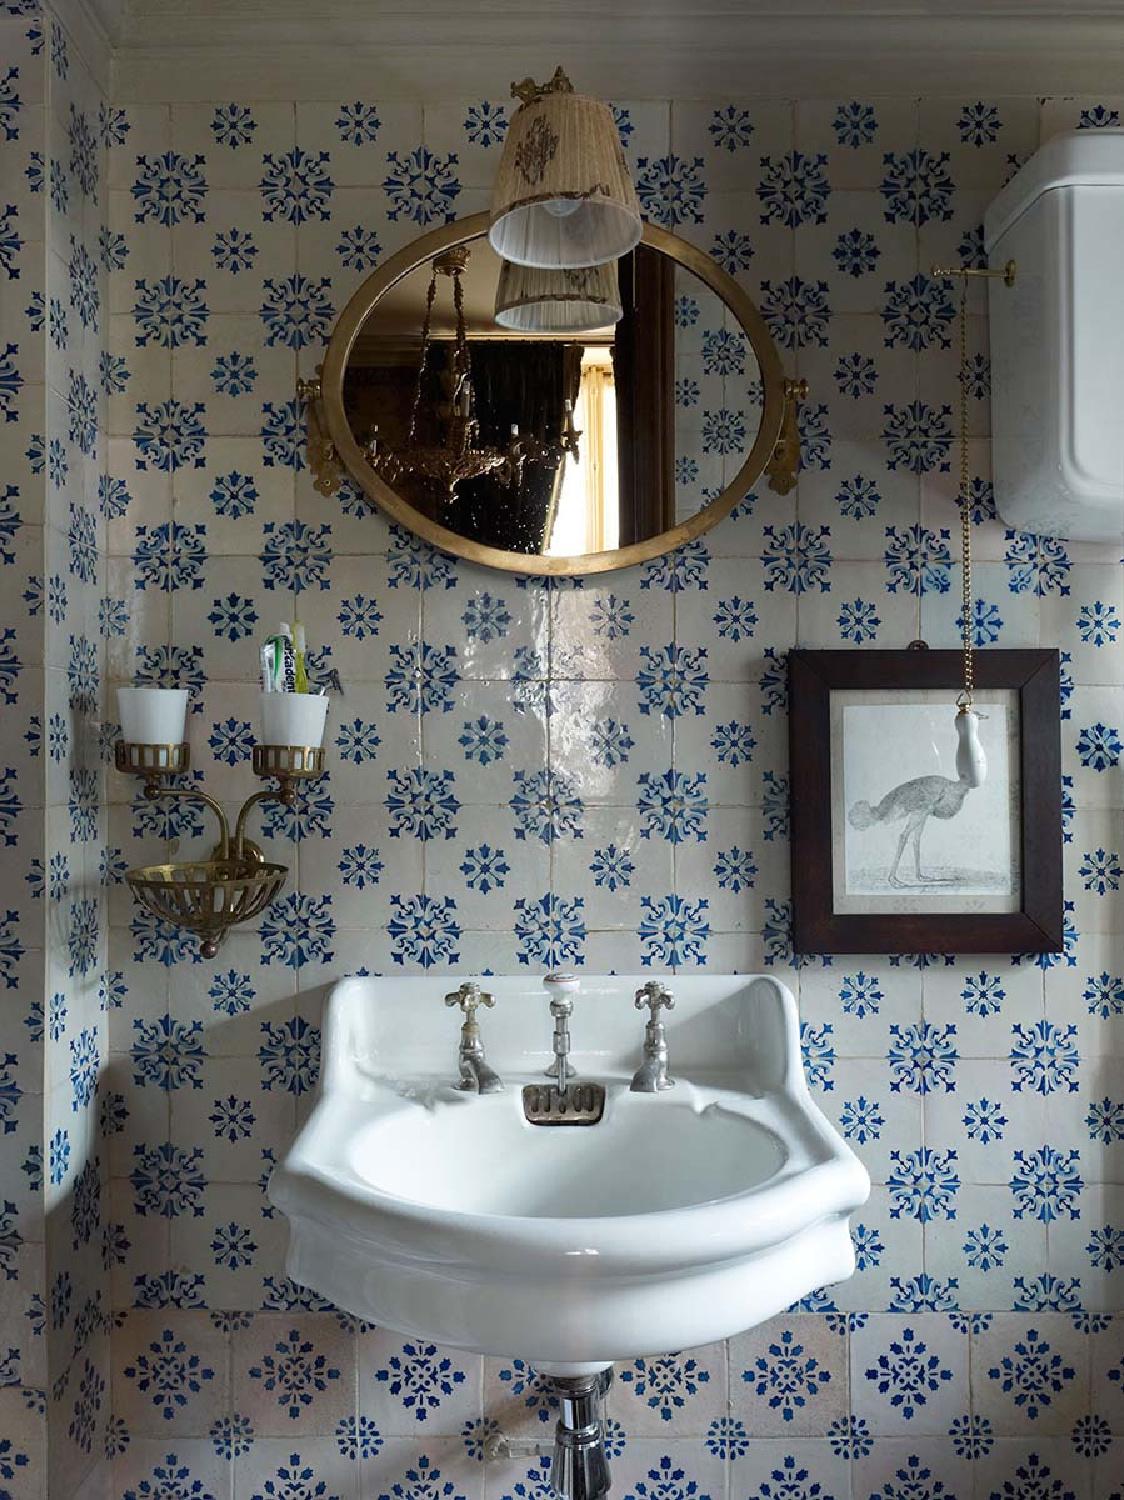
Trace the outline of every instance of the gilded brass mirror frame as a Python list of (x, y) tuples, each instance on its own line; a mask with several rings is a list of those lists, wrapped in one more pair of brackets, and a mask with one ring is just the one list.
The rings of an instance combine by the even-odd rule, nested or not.
[(346, 417), (343, 395), (344, 379), (352, 347), (376, 304), (397, 282), (451, 246), (486, 235), (490, 217), (485, 212), (455, 221), (420, 237), (399, 251), (360, 285), (340, 315), (328, 345), (318, 380), (302, 381), (298, 392), (308, 408), (308, 458), (317, 490), (327, 495), (337, 490), (344, 473), (350, 475), (393, 521), (447, 553), (505, 571), (536, 575), (586, 575), (641, 563), (673, 550), (703, 534), (724, 518), (767, 470), (771, 487), (784, 494), (794, 485), (799, 458), (797, 405), (804, 392), (802, 382), (786, 381), (774, 342), (759, 309), (735, 281), (701, 249), (658, 227), (646, 224), (642, 242), (670, 257), (710, 286), (729, 308), (748, 337), (758, 363), (763, 393), (761, 422), (753, 446), (731, 484), (716, 498), (687, 520), (651, 538), (610, 551), (551, 557), (504, 550), (466, 539), (421, 515), (385, 483), (367, 461)]

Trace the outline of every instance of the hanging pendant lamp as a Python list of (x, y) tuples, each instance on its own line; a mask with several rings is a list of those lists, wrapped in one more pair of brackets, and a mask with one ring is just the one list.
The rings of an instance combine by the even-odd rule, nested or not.
[(557, 269), (591, 267), (617, 259), (636, 246), (642, 235), (640, 208), (611, 108), (602, 101), (576, 94), (561, 67), (547, 84), (538, 86), (530, 78), (512, 86), (512, 95), (523, 101), (509, 125), (493, 195), (489, 241), (502, 258), (520, 265)]
[(579, 333), (607, 327), (620, 320), (622, 313), (616, 262), (578, 269), (553, 270), (517, 265), (504, 260), (500, 273), (495, 304), (495, 321), (503, 328), (526, 333)]

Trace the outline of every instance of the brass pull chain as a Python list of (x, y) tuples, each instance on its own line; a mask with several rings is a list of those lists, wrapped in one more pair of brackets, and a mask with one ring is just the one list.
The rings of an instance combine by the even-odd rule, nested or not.
[(967, 291), (969, 278), (1000, 278), (1008, 289), (1015, 285), (1017, 267), (1014, 260), (1007, 260), (1001, 269), (932, 265), (930, 274), (936, 279), (950, 280), (959, 278), (961, 283), (958, 350), (959, 360), (959, 501), (961, 528), (962, 574), (962, 632), (964, 685), (956, 700), (959, 711), (966, 714), (972, 707), (974, 684), (974, 635), (971, 557), (971, 504), (967, 425), (968, 413)]
[(974, 648), (972, 571), (971, 562), (971, 534), (972, 530), (968, 438), (967, 426), (968, 421), (967, 281), (963, 280), (961, 290), (959, 325), (959, 499), (961, 530), (962, 572), (962, 630), (964, 686), (956, 701), (961, 713), (972, 708), (974, 681)]

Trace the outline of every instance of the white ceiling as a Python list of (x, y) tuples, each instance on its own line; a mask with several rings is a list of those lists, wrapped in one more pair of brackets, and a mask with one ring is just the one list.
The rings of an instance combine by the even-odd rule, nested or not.
[(248, 71), (253, 70), (256, 97), (336, 96), (354, 89), (385, 99), (505, 93), (509, 78), (547, 71), (558, 59), (592, 92), (615, 98), (748, 96), (829, 93), (1124, 93), (1124, 0), (775, 0), (435, 0), (60, 0), (60, 9), (80, 11), (114, 53), (119, 96), (137, 99), (245, 95)]

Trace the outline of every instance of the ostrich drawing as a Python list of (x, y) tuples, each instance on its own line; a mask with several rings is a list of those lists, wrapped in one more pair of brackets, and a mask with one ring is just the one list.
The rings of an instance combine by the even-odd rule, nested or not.
[(897, 874), (907, 842), (912, 844), (915, 884), (941, 883), (942, 877), (922, 874), (920, 858), (920, 840), (925, 825), (930, 816), (946, 821), (958, 815), (969, 792), (983, 783), (986, 773), (986, 759), (978, 738), (978, 714), (963, 708), (956, 717), (958, 744), (956, 759), (957, 780), (937, 775), (925, 775), (902, 783), (891, 790), (876, 804), (860, 800), (849, 809), (848, 820), (854, 830), (863, 831), (877, 824), (904, 821), (888, 876), (889, 884), (898, 888), (907, 885)]

